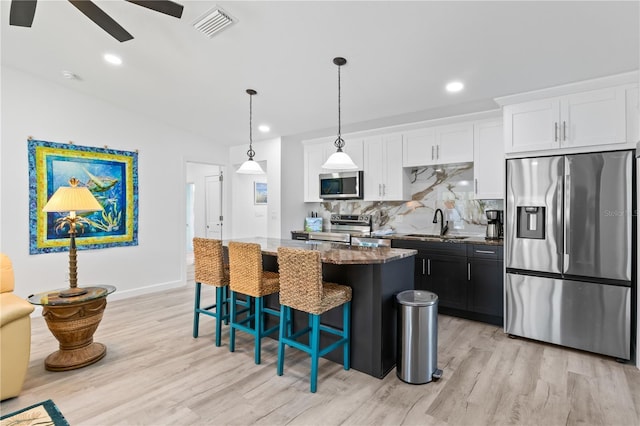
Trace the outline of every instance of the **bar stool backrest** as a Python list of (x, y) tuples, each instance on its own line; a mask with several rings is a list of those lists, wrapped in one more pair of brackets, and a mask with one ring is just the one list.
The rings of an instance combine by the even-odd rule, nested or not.
[(222, 240), (199, 238), (193, 238), (195, 269), (195, 281), (201, 283), (219, 287), (229, 285), (229, 277), (225, 275), (224, 270)]
[(263, 275), (263, 271), (261, 245), (254, 243), (232, 242), (229, 242), (230, 285), (232, 291), (248, 295), (260, 295)]
[(280, 247), (278, 250), (278, 261), (280, 277), (280, 304), (305, 312), (314, 312), (320, 304), (323, 294), (322, 267), (320, 253), (317, 251)]

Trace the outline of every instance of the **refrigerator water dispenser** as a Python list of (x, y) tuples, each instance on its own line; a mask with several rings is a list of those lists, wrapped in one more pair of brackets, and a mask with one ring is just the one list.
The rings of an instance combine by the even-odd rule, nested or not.
[(545, 213), (546, 207), (538, 206), (517, 206), (517, 238), (540, 239), (545, 239)]

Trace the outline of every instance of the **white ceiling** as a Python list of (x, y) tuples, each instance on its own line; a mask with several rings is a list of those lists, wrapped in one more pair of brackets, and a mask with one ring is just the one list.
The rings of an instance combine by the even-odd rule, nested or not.
[[(254, 100), (254, 140), (337, 127), (337, 68), (331, 60), (340, 55), (349, 61), (342, 71), (342, 112), (343, 126), (394, 116), (399, 123), (406, 117), (447, 115), (497, 107), (492, 98), (535, 89), (639, 69), (639, 2), (586, 1), (490, 2), (380, 1), (332, 2), (286, 1), (184, 1), (183, 19), (169, 17), (121, 0), (94, 1), (136, 38), (123, 43), (117, 42), (65, 0), (39, 0), (32, 29), (8, 25), (10, 1), (0, 0), (2, 63), (165, 122), (229, 146), (248, 142), (248, 95), (244, 92), (248, 87), (259, 91)], [(239, 21), (210, 40), (193, 28), (192, 22), (217, 4)], [(445, 82), (458, 78), (466, 83), (465, 91), (454, 95), (444, 92)], [(106, 51), (120, 55), (125, 62), (120, 68), (106, 64), (101, 57)], [(272, 130), (268, 135), (257, 134), (256, 125), (270, 123)], [(81, 77), (81, 81), (65, 80), (60, 71), (69, 70)]]

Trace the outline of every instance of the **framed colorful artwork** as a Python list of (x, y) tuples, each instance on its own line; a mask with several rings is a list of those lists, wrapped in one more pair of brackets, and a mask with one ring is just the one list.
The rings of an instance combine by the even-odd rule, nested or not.
[(259, 182), (254, 182), (254, 204), (258, 205), (263, 204), (267, 204), (267, 183)]
[(93, 249), (118, 246), (138, 245), (138, 191), (137, 152), (123, 151), (34, 140), (28, 140), (29, 179), (29, 212), (30, 254), (69, 251), (68, 232), (56, 231), (55, 221), (67, 213), (46, 213), (41, 210), (53, 194), (60, 186), (67, 186), (70, 178), (74, 177), (90, 190), (103, 207), (104, 211), (79, 213), (88, 221), (76, 236), (77, 249)]

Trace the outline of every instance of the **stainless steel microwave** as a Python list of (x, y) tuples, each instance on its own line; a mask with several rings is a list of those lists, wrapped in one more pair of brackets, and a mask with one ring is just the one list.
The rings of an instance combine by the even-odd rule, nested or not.
[(319, 176), (320, 199), (363, 199), (363, 171), (351, 171), (349, 172), (341, 172), (321, 174)]

